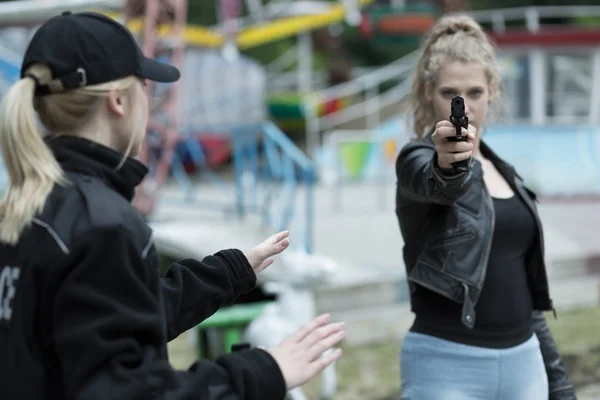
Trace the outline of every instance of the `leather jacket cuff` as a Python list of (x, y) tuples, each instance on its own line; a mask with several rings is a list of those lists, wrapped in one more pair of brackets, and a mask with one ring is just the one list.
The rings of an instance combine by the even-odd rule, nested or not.
[(431, 163), (431, 167), (429, 172), (430, 178), (434, 178), (437, 183), (442, 187), (446, 187), (449, 181), (451, 181), (462, 178), (467, 172), (453, 173), (452, 167), (449, 169), (441, 168), (438, 163), (438, 156), (436, 152), (435, 152)]
[(573, 385), (571, 384), (570, 384), (563, 388), (559, 388), (554, 390), (549, 393), (549, 400), (577, 400), (575, 389)]
[(569, 378), (567, 370), (558, 348), (548, 327), (544, 314), (535, 310), (532, 314), (532, 322), (533, 328), (540, 343), (540, 349), (542, 353), (549, 384), (549, 400), (574, 400), (576, 399), (573, 385)]

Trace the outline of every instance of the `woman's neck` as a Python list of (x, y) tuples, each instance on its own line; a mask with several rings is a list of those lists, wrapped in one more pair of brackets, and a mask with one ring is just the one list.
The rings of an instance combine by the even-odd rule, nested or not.
[(478, 133), (475, 138), (474, 143), (473, 141), (474, 148), (473, 146), (472, 153), (473, 157), (477, 158), (478, 159), (482, 157), (480, 149), (480, 138), (479, 133)]

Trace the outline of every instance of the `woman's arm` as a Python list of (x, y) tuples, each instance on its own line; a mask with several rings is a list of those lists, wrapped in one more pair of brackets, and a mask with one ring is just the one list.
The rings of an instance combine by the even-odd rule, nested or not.
[(471, 169), (469, 171), (453, 175), (442, 170), (437, 163), (437, 154), (433, 145), (422, 142), (408, 143), (401, 151), (397, 159), (396, 168), (399, 200), (404, 199), (415, 202), (426, 202), (444, 205), (450, 205), (467, 192), (472, 184), (473, 176)]
[[(166, 275), (161, 281), (161, 289), (164, 299), (166, 316), (168, 327), (168, 339), (172, 340), (180, 334), (198, 324), (213, 314), (223, 305), (232, 304), (239, 295), (246, 293), (255, 287), (257, 275), (273, 263), (273, 256), (279, 254), (289, 246), (288, 231), (283, 231), (272, 235), (264, 241), (246, 253), (236, 249), (222, 250), (212, 256), (205, 257), (202, 261), (190, 259), (180, 261), (171, 265)], [(151, 254), (155, 255), (155, 249), (151, 248)]]
[(546, 321), (544, 314), (539, 311), (533, 311), (532, 318), (533, 328), (539, 341), (549, 383), (549, 400), (576, 400), (576, 396), (574, 387), (569, 378), (568, 373)]
[(164, 300), (168, 329), (168, 341), (172, 340), (182, 333), (195, 326), (213, 314), (223, 305), (232, 304), (240, 295), (248, 292), (255, 287), (257, 277), (242, 251), (234, 249), (220, 251), (214, 255), (205, 257), (202, 261), (187, 259), (173, 263), (169, 268), (165, 277), (160, 280), (160, 286)]
[[(59, 369), (65, 394), (65, 400), (146, 399), (176, 400), (194, 398), (210, 400), (267, 399), (284, 399), (286, 384), (277, 362), (265, 351), (254, 349), (225, 355), (214, 363), (204, 360), (197, 363), (187, 372), (177, 372), (172, 369), (166, 355), (166, 331), (160, 279), (157, 271), (145, 264), (143, 249), (137, 247), (126, 230), (114, 226), (95, 230), (79, 238), (79, 242), (71, 254), (71, 265), (67, 271), (59, 271), (61, 279), (52, 303), (52, 342), (59, 364), (53, 367)], [(231, 277), (231, 282), (248, 280), (248, 287), (252, 279), (246, 276)], [(208, 269), (216, 274), (222, 274), (216, 263)], [(182, 271), (177, 279), (187, 279)], [(230, 292), (235, 295), (236, 290), (232, 285)]]

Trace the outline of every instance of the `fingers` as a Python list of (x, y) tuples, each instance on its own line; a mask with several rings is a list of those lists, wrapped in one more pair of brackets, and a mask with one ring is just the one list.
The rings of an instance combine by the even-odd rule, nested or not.
[[(453, 124), (448, 121), (441, 121), (436, 125), (436, 129), (433, 134), (432, 137), (433, 142), (437, 145), (439, 144), (443, 144), (448, 141), (447, 138), (456, 136), (456, 128)], [(469, 124), (468, 129), (461, 128), (461, 134), (468, 137), (468, 141), (471, 142), (475, 140), (475, 136), (477, 131), (475, 127)]]
[(344, 328), (344, 324), (340, 322), (336, 323), (331, 323), (317, 328), (311, 332), (302, 340), (302, 344), (308, 348), (314, 345), (318, 342), (323, 340), (335, 333), (339, 332)]
[(265, 259), (281, 253), (289, 246), (290, 242), (288, 237), (289, 235), (289, 231), (282, 231), (271, 236), (258, 246), (261, 256)]
[(301, 341), (310, 333), (316, 329), (328, 323), (330, 319), (330, 314), (322, 314), (303, 326), (294, 334), (290, 338), (290, 340), (297, 343)]
[(264, 241), (264, 243), (270, 245), (274, 245), (280, 242), (285, 239), (289, 236), (289, 231), (281, 231), (271, 236)]
[(311, 363), (309, 367), (310, 369), (310, 375), (314, 377), (324, 370), (327, 367), (336, 361), (341, 357), (342, 353), (341, 349), (338, 348), (325, 355), (317, 359)]
[[(456, 136), (456, 128), (453, 126), (449, 127), (442, 127), (437, 129), (432, 136), (432, 140), (437, 144), (446, 142), (448, 138)], [(466, 128), (461, 128), (461, 134), (464, 136), (469, 136), (469, 132)]]
[(275, 244), (271, 245), (268, 246), (264, 251), (263, 255), (265, 258), (274, 256), (275, 255), (282, 253), (285, 249), (289, 247), (290, 241), (289, 243), (289, 239), (286, 238), (281, 241)]
[(471, 136), (474, 141), (475, 137), (477, 130), (474, 126), (469, 124), (468, 127), (469, 136), (471, 139)]
[(469, 124), (468, 129), (461, 128), (461, 134), (467, 137), (467, 141), (452, 141), (447, 139), (456, 137), (456, 127), (448, 121), (441, 121), (436, 125), (436, 129), (432, 136), (432, 139), (436, 147), (436, 151), (438, 155), (438, 164), (444, 168), (450, 168), (453, 163), (465, 160), (471, 157), (474, 146), (475, 136), (477, 131), (475, 127)]
[(318, 358), (326, 351), (341, 342), (345, 336), (345, 333), (343, 329), (344, 325), (343, 323), (334, 323), (320, 328), (314, 332), (314, 336), (310, 335), (301, 343), (308, 345), (308, 355), (310, 360), (312, 361)]
[(440, 120), (436, 125), (436, 131), (441, 128), (446, 127), (454, 127), (454, 125), (448, 120)]
[(471, 151), (473, 150), (474, 144), (470, 142), (459, 141), (455, 142), (451, 141), (446, 141), (448, 142), (438, 144), (436, 147), (437, 154), (444, 153), (459, 153)]
[(254, 270), (257, 274), (261, 272), (270, 266), (275, 261), (271, 258), (269, 258), (259, 265), (260, 266), (254, 269)]

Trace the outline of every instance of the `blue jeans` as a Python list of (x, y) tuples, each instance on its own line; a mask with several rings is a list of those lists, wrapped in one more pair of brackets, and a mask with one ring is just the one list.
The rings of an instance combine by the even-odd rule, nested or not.
[(409, 332), (402, 342), (400, 359), (401, 375), (401, 399), (406, 400), (548, 400), (548, 382), (538, 339), (535, 334), (523, 344), (507, 349), (492, 349), (465, 345), (421, 334)]

